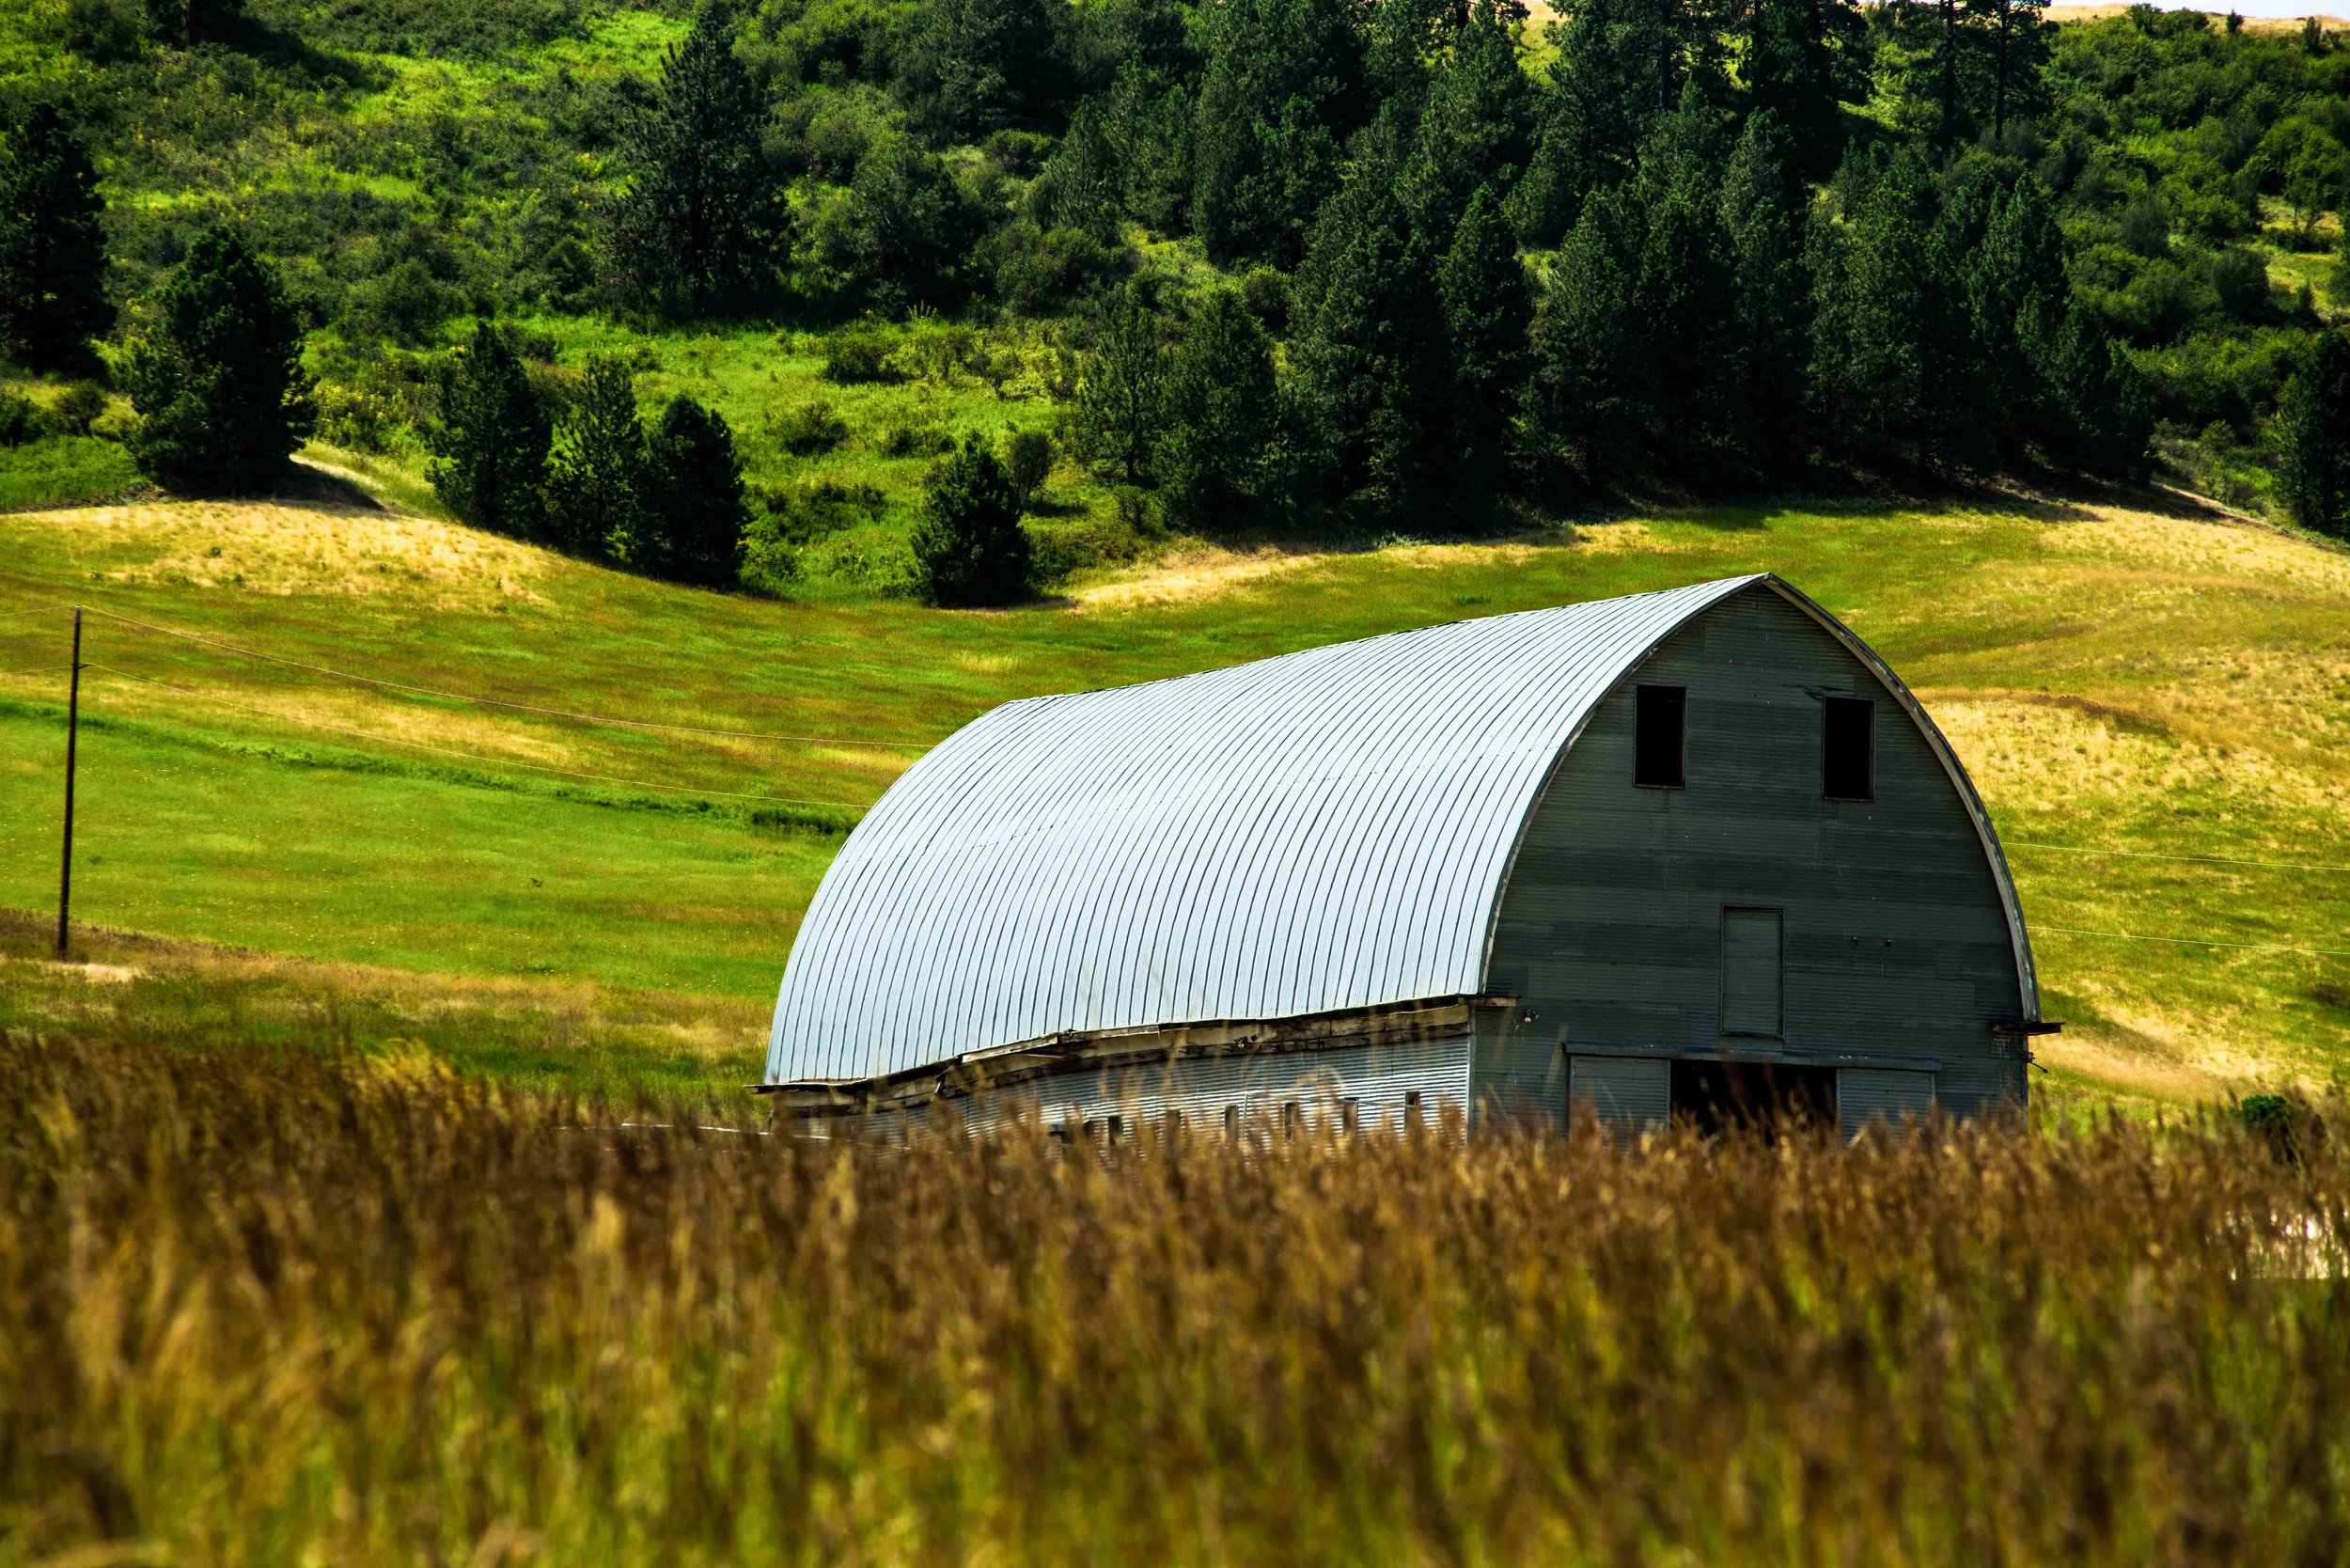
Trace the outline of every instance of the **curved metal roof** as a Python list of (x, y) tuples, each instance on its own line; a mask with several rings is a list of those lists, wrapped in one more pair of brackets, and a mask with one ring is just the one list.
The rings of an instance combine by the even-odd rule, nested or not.
[(820, 886), (789, 958), (775, 1015), (766, 1076), (773, 1082), (881, 1076), (1057, 1032), (1308, 1014), (1480, 991), (1492, 916), (1524, 824), (1558, 759), (1605, 695), (1663, 639), (1703, 609), (1759, 581), (1796, 602), (1868, 660), (1923, 726), (1976, 816), (2008, 901), (2024, 976), (2029, 960), (1995, 839), (1946, 744), (1901, 683), (1849, 631), (1775, 577), (1742, 576), (1656, 592), (1411, 630), (1145, 684), (1013, 701), (979, 717), (917, 761), (860, 822)]

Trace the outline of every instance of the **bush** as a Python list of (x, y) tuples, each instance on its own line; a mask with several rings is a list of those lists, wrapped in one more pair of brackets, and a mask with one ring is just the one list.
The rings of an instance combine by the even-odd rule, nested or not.
[(47, 433), (47, 421), (38, 405), (23, 395), (12, 391), (0, 390), (0, 447), (11, 451)]
[(1020, 504), (1009, 474), (997, 458), (974, 437), (936, 465), (926, 480), (922, 517), (912, 539), (916, 591), (927, 603), (943, 607), (972, 607), (1008, 604), (1025, 596), (1029, 589), (1033, 562), (1031, 542), (1020, 524)]
[(1292, 304), (1292, 283), (1288, 275), (1272, 267), (1259, 266), (1246, 274), (1240, 284), (1241, 300), (1246, 309), (1268, 332), (1277, 335), (1287, 330)]
[(828, 401), (818, 400), (795, 405), (770, 418), (768, 433), (783, 450), (796, 456), (812, 456), (836, 448), (847, 440), (851, 431)]
[(952, 438), (935, 425), (925, 422), (902, 421), (885, 427), (875, 441), (876, 449), (883, 455), (894, 458), (935, 456), (950, 451), (953, 447)]
[(96, 420), (104, 416), (108, 406), (108, 399), (103, 389), (92, 381), (74, 382), (64, 390), (52, 410), (52, 416), (61, 432), (77, 436), (88, 436)]
[(893, 347), (889, 339), (879, 332), (851, 331), (834, 335), (825, 341), (825, 361), (821, 373), (825, 380), (838, 384), (866, 384), (900, 380), (891, 363)]
[(1050, 473), (1054, 462), (1051, 439), (1043, 432), (1035, 431), (1015, 431), (1008, 433), (1005, 442), (1004, 463), (1024, 509), (1032, 502)]

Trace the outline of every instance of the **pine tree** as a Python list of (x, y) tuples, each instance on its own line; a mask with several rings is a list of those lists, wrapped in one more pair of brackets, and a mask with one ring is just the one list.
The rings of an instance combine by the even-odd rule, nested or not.
[(1556, 259), (1549, 287), (1539, 301), (1531, 336), (1534, 370), (1530, 384), (1532, 417), (1543, 455), (1562, 460), (1590, 486), (1605, 486), (1638, 461), (1647, 345), (1633, 310), (1640, 239), (1637, 213), (1625, 193), (1610, 187), (1591, 193)]
[(2091, 306), (2073, 299), (2061, 306), (2027, 315), (2023, 349), (2038, 373), (2044, 423), (2038, 438), (2053, 461), (2093, 473), (2134, 477), (2143, 471), (2154, 425), (2151, 397), (2138, 371), (2120, 345), (2112, 342)]
[(1840, 264), (1830, 275), (1842, 296), (1821, 310), (1822, 324), (1842, 338), (1824, 358), (1838, 365), (1832, 426), (1860, 448), (1928, 462), (1943, 461), (1980, 427), (1966, 398), (1973, 361), (1971, 324), (1966, 316), (1964, 291), (1935, 240), (1936, 196), (1920, 157), (1904, 151), (1861, 194)]
[(1533, 152), (1537, 108), (1533, 89), (1518, 62), (1514, 34), (1494, 0), (1477, 0), (1433, 74), (1406, 181), (1415, 220), (1430, 245), (1447, 247), (1474, 193), (1489, 187), (1497, 201), (1507, 199)]
[(851, 297), (876, 310), (893, 315), (917, 304), (950, 305), (963, 291), (963, 269), (978, 234), (950, 172), (943, 160), (902, 138), (861, 165), (852, 183), (845, 222), (825, 240), (823, 259), (839, 273)]
[(215, 225), (198, 236), (151, 302), (152, 327), (133, 347), (127, 379), (133, 407), (143, 418), (126, 444), (143, 474), (167, 488), (192, 494), (260, 493), (281, 478), (314, 421), (307, 380), (301, 368), (302, 331), (274, 270), (228, 225)]
[(1723, 174), (1719, 211), (1731, 243), (1735, 353), (1738, 364), (1737, 400), (1744, 408), (1748, 466), (1765, 475), (1784, 477), (1802, 468), (1808, 455), (1805, 388), (1810, 333), (1811, 283), (1803, 256), (1807, 195), (1792, 165), (1793, 148), (1771, 109), (1760, 109), (1750, 115)]
[(1371, 114), (1364, 39), (1356, 8), (1345, 0), (1230, 0), (1207, 12), (1208, 60), (1197, 105), (1191, 219), (1212, 259), (1223, 266), (1239, 259), (1261, 260), (1286, 269), (1295, 266), (1316, 214), (1340, 180), (1340, 148)]
[(1160, 466), (1167, 514), (1183, 526), (1207, 531), (1227, 530), (1254, 521), (1264, 499), (1267, 456), (1278, 418), (1272, 346), (1236, 291), (1221, 289), (1209, 296), (1171, 360), (1165, 389)]
[(556, 547), (588, 558), (623, 556), (646, 534), (642, 507), (646, 479), (646, 445), (635, 399), (633, 375), (625, 360), (616, 355), (594, 355), (588, 361), (575, 400), (557, 429), (548, 481), (548, 540)]
[(1069, 7), (1058, 0), (927, 0), (915, 13), (913, 28), (897, 61), (896, 88), (918, 125), (939, 144), (974, 141), (1000, 129), (1042, 127), (1054, 121), (1071, 74)]
[(767, 113), (764, 95), (733, 53), (728, 10), (714, 2), (702, 7), (683, 44), (669, 48), (654, 105), (641, 120), (630, 156), (636, 172), (614, 208), (608, 243), (622, 297), (676, 318), (738, 307), (772, 292), (788, 250), (789, 213), (776, 181), (765, 165), (760, 139)]
[(243, 0), (144, 0), (149, 24), (163, 41), (182, 49), (224, 39), (243, 20)]
[(1489, 510), (1506, 477), (1511, 433), (1526, 372), (1532, 306), (1515, 242), (1491, 186), (1473, 194), (1436, 274), (1453, 377), (1454, 490), (1465, 521)]
[(1753, 0), (1747, 11), (1746, 46), (1739, 64), (1751, 112), (1772, 114), (1789, 141), (1791, 156), (1799, 173), (1825, 174), (1832, 166), (1842, 138), (1840, 101), (1844, 95), (1844, 61), (1857, 51), (1861, 24), (1853, 0)]
[(2350, 345), (2342, 333), (2330, 329), (2317, 334), (2307, 348), (2280, 404), (2277, 428), (2280, 445), (2279, 489), (2293, 518), (2303, 525), (2338, 536), (2350, 535)]
[(86, 142), (55, 106), (43, 103), (31, 108), (0, 149), (0, 342), (35, 369), (53, 371), (84, 368), (90, 359), (88, 340), (111, 327), (115, 314), (102, 290), (106, 259), (101, 222), (104, 208)]
[(544, 526), (546, 473), (553, 424), (544, 401), (529, 379), (509, 333), (482, 321), (467, 343), (453, 352), (442, 367), (439, 381), (439, 416), (431, 434), (435, 460), (431, 473), (437, 495), (460, 520), (475, 526), (524, 538), (536, 538)]
[(1108, 467), (1130, 486), (1152, 478), (1167, 361), (1160, 321), (1143, 287), (1136, 283), (1116, 298), (1106, 310), (1094, 346), (1082, 362), (1075, 390), (1073, 427), (1080, 458)]
[(1367, 527), (1421, 527), (1438, 510), (1435, 492), (1449, 463), (1451, 374), (1444, 360), (1444, 333), (1434, 256), (1414, 227), (1400, 194), (1398, 146), (1405, 133), (1393, 116), (1384, 116), (1319, 222), (1297, 284), (1296, 363), (1331, 446), (1331, 470), (1342, 506)]
[(1946, 196), (1941, 240), (1964, 282), (1974, 343), (1974, 399), (2007, 459), (2019, 458), (2028, 440), (2046, 430), (2052, 397), (2061, 397), (2060, 388), (2045, 387), (2026, 338), (2044, 338), (2060, 324), (2067, 307), (2064, 242), (2044, 190), (2030, 175), (2019, 173), (2006, 179), (1987, 169)]
[(912, 538), (916, 589), (925, 603), (943, 607), (977, 607), (1012, 604), (1027, 593), (1033, 570), (1032, 546), (1020, 523), (1020, 503), (1008, 472), (986, 445), (974, 436), (934, 466), (926, 480), (921, 515)]
[(2050, 39), (2054, 29), (2044, 19), (2043, 0), (1973, 0), (1983, 18), (1984, 50), (1989, 55), (1989, 108), (1993, 136), (2001, 137), (2012, 120), (2042, 111), (2049, 99), (2044, 71), (2052, 52)]
[(1583, 0), (1571, 8), (1559, 35), (1559, 53), (1551, 70), (1560, 94), (1562, 129), (1573, 148), (1570, 161), (1588, 188), (1617, 182), (1631, 176), (1641, 146), (1658, 119), (1673, 110), (1709, 23), (1700, 8), (1672, 0)]
[(1658, 122), (1643, 151), (1632, 193), (1642, 232), (1632, 301), (1633, 321), (1645, 339), (1647, 425), (1650, 437), (1684, 476), (1702, 477), (1721, 465), (1723, 448), (1739, 449), (1751, 445), (1742, 416), (1745, 406), (1736, 353), (1736, 298), (1731, 263), (1731, 243), (1722, 222), (1718, 179), (1723, 161), (1720, 119), (1695, 76), (1685, 82), (1676, 109)]
[(673, 397), (647, 436), (638, 531), (628, 540), (624, 558), (634, 569), (669, 580), (710, 587), (733, 584), (739, 572), (744, 533), (750, 520), (739, 454), (728, 421), (685, 394)]

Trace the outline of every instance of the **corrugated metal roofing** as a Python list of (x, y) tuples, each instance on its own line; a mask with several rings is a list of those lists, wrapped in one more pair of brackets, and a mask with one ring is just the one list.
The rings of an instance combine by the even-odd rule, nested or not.
[(1763, 577), (1742, 576), (1658, 592), (1428, 627), (1141, 685), (1013, 701), (975, 719), (913, 765), (853, 831), (811, 902), (784, 974), (770, 1041), (770, 1082), (888, 1074), (1049, 1033), (1223, 1019), (1286, 1017), (1480, 990), (1490, 919), (1523, 824), (1557, 759), (1606, 692), (1655, 645), (1696, 614)]

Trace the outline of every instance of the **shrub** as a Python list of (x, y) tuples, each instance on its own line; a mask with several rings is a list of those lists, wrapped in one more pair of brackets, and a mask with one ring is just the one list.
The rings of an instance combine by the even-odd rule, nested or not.
[(917, 421), (899, 421), (885, 427), (875, 441), (876, 449), (885, 456), (895, 458), (935, 456), (950, 451), (953, 447), (952, 438), (933, 424)]
[(836, 448), (848, 439), (851, 430), (828, 401), (818, 400), (791, 406), (770, 419), (768, 428), (770, 436), (785, 450), (796, 456), (811, 456)]
[(1241, 281), (1240, 293), (1244, 306), (1268, 333), (1279, 334), (1287, 330), (1292, 304), (1292, 283), (1288, 275), (1274, 268), (1260, 266), (1247, 273)]
[(821, 373), (825, 380), (839, 384), (862, 384), (885, 382), (899, 379), (891, 364), (892, 345), (887, 337), (877, 332), (859, 330), (836, 334), (825, 341), (825, 361)]
[(948, 608), (1009, 604), (1027, 593), (1032, 571), (1032, 546), (1020, 523), (1020, 502), (1003, 464), (975, 437), (935, 466), (926, 480), (921, 520), (911, 540), (917, 594), (929, 604)]
[(76, 381), (67, 387), (53, 407), (52, 415), (61, 431), (69, 435), (87, 436), (96, 421), (104, 416), (109, 404), (105, 391), (93, 381)]
[(26, 397), (13, 391), (0, 390), (0, 447), (12, 451), (46, 433), (47, 422), (39, 407)]
[(1015, 491), (1025, 508), (1032, 502), (1047, 478), (1053, 465), (1052, 442), (1044, 432), (1037, 431), (1015, 431), (1008, 433), (1005, 442), (1004, 462)]

